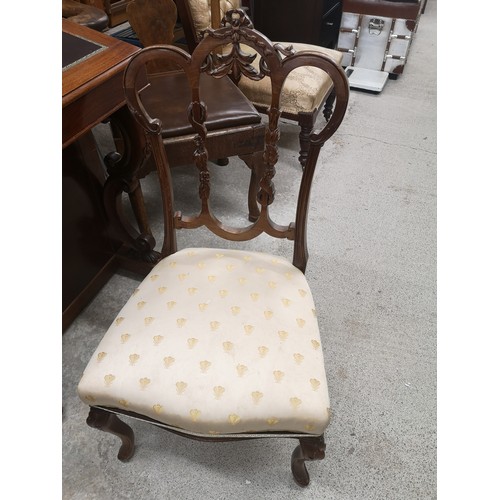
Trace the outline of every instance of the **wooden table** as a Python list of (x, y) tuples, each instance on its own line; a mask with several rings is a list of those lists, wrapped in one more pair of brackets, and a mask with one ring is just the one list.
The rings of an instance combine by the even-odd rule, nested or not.
[(117, 266), (115, 255), (122, 243), (113, 236), (104, 210), (103, 191), (107, 175), (90, 129), (115, 113), (122, 111), (125, 102), (122, 84), (123, 73), (129, 59), (139, 49), (135, 46), (69, 21), (62, 18), (63, 48), (62, 97), (62, 200), (63, 238), (62, 259), (63, 331), (113, 274)]

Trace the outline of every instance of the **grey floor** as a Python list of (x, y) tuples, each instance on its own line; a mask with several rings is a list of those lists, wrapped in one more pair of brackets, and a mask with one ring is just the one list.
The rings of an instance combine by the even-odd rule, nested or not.
[[(309, 226), (310, 258), (307, 273), (314, 293), (322, 334), (333, 413), (332, 422), (326, 433), (326, 459), (308, 465), (312, 480), (308, 488), (302, 490), (293, 481), (289, 468), (290, 455), (296, 443), (291, 440), (264, 440), (235, 443), (204, 443), (183, 439), (154, 427), (132, 421), (138, 443), (133, 461), (124, 464), (116, 459), (117, 439), (86, 426), (87, 407), (76, 396), (76, 386), (86, 363), (106, 328), (139, 280), (126, 272), (115, 275), (63, 335), (62, 493), (65, 500), (94, 499), (283, 499), (302, 498), (343, 500), (396, 499), (436, 499), (436, 0), (428, 0), (403, 77), (389, 83), (380, 95), (352, 92), (348, 112), (340, 130), (322, 151), (314, 187)], [(284, 151), (276, 179), (278, 218), (287, 216), (288, 191), (295, 189), (299, 171), (291, 149), (296, 143), (297, 127), (285, 123), (283, 134)], [(235, 201), (245, 168), (215, 167), (230, 187), (218, 193), (220, 206)], [(175, 171), (182, 209), (188, 211), (193, 195), (183, 189), (194, 174), (189, 169)], [(159, 208), (153, 175), (145, 183), (146, 200), (154, 220)], [(264, 239), (252, 248), (290, 255), (285, 241), (274, 244)], [(202, 233), (198, 242), (210, 242), (210, 237)], [(193, 242), (181, 234), (181, 245)]]

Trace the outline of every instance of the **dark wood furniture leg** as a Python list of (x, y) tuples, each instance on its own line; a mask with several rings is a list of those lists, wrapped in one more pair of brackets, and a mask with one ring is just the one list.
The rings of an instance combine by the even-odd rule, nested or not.
[(323, 110), (323, 114), (324, 118), (328, 121), (331, 116), (333, 108), (333, 104), (335, 99), (335, 90), (332, 90), (330, 94), (328, 96), (325, 102)]
[(305, 487), (309, 484), (310, 478), (305, 463), (306, 460), (324, 460), (326, 447), (323, 435), (316, 437), (299, 438), (300, 443), (293, 452), (291, 460), (291, 468), (293, 476), (298, 485)]
[(300, 127), (299, 140), (300, 144), (299, 161), (304, 169), (306, 162), (310, 147), (310, 140), (309, 138), (314, 126), (314, 119), (311, 114), (301, 113), (299, 117), (298, 123)]
[(120, 438), (122, 442), (122, 444), (118, 453), (118, 459), (122, 461), (127, 461), (131, 459), (134, 453), (135, 448), (134, 443), (134, 434), (130, 426), (129, 426), (119, 419), (115, 414), (91, 406), (87, 421), (86, 421), (89, 426), (114, 435)]
[[(157, 263), (160, 254), (154, 250), (156, 242), (152, 234), (145, 209), (142, 191), (139, 180), (143, 168), (149, 156), (145, 143), (142, 139), (143, 135), (138, 130), (134, 119), (126, 108), (121, 108), (110, 117), (114, 135), (120, 135), (119, 153), (109, 153), (104, 159), (109, 175), (104, 186), (104, 202), (106, 213), (117, 236), (125, 243), (129, 250), (129, 257), (137, 261), (149, 264)], [(125, 191), (128, 195), (138, 226), (139, 231), (129, 222), (123, 212), (122, 201), (122, 195)]]

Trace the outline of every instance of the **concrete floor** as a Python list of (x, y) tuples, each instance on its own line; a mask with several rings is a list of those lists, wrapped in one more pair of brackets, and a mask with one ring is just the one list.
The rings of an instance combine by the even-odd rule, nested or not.
[[(346, 119), (333, 139), (323, 149), (314, 186), (309, 225), (310, 257), (307, 273), (315, 296), (324, 348), (334, 418), (325, 436), (327, 447), (325, 460), (308, 464), (312, 484), (301, 490), (293, 481), (288, 465), (295, 443), (291, 440), (264, 440), (235, 443), (203, 443), (184, 439), (152, 426), (132, 421), (138, 443), (135, 455), (129, 464), (117, 461), (118, 439), (86, 426), (87, 408), (76, 396), (76, 386), (84, 368), (99, 339), (139, 280), (126, 273), (117, 273), (63, 335), (62, 356), (63, 365), (62, 488), (63, 500), (172, 499), (320, 499), (353, 500), (388, 499), (436, 499), (436, 0), (429, 0), (413, 44), (405, 72), (397, 81), (390, 80), (381, 95), (352, 92)], [(286, 123), (283, 134), (283, 169), (276, 177), (278, 218), (287, 214), (287, 193), (296, 187), (297, 166), (291, 149), (296, 143), (297, 127)], [(222, 193), (221, 204), (231, 200), (244, 170), (238, 167), (217, 171), (232, 187)], [(145, 183), (146, 199), (154, 220), (159, 208), (153, 175)], [(265, 240), (255, 243), (252, 248), (290, 255), (286, 242), (272, 244)], [(189, 170), (175, 171), (180, 193), (193, 176)], [(186, 210), (190, 205), (190, 195), (180, 200)], [(190, 241), (182, 234), (181, 245)]]

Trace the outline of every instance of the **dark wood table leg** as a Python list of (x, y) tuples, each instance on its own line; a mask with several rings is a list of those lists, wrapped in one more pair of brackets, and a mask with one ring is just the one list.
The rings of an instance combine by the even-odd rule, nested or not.
[[(160, 259), (160, 253), (154, 250), (156, 243), (151, 231), (146, 211), (141, 187), (139, 179), (148, 173), (146, 165), (149, 156), (143, 134), (139, 130), (128, 109), (124, 107), (113, 114), (109, 119), (118, 143), (117, 152), (108, 154), (104, 159), (107, 169), (108, 177), (105, 183), (103, 196), (106, 213), (110, 221), (110, 225), (115, 234), (124, 244), (124, 251), (120, 252), (120, 264), (133, 271), (146, 272)], [(135, 216), (138, 229), (128, 220), (123, 209), (122, 200), (122, 193), (127, 193)]]

